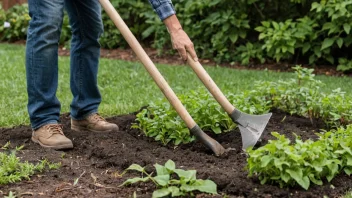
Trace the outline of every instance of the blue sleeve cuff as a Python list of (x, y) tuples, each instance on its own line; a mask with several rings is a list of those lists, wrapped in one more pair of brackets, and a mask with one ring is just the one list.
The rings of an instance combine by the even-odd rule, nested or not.
[(162, 21), (172, 15), (176, 14), (174, 7), (171, 1), (172, 0), (149, 0), (149, 1), (152, 5), (155, 11), (158, 15), (159, 17)]

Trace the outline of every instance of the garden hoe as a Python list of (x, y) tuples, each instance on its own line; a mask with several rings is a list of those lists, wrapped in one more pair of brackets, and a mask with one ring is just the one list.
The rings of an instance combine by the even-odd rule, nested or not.
[(199, 78), (211, 93), (213, 96), (228, 114), (234, 122), (238, 124), (241, 134), (242, 138), (243, 150), (251, 146), (254, 146), (260, 138), (272, 114), (271, 113), (262, 115), (250, 115), (242, 112), (238, 110), (231, 104), (218, 87), (206, 71), (199, 62), (195, 62), (188, 53), (188, 57), (187, 61)]
[[(203, 132), (199, 126), (195, 122), (176, 95), (170, 87), (156, 67), (125, 23), (118, 13), (112, 5), (109, 0), (99, 0), (102, 6), (133, 50), (141, 61), (160, 89), (177, 112), (184, 121), (192, 134), (214, 152), (218, 156), (222, 155), (226, 151), (217, 141), (213, 139)], [(239, 114), (233, 114), (243, 120), (243, 115)], [(257, 129), (252, 129), (253, 132)]]

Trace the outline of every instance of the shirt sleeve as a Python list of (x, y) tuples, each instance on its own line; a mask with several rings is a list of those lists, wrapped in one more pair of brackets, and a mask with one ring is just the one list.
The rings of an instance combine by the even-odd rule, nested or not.
[(149, 0), (153, 8), (158, 15), (159, 17), (162, 21), (168, 17), (172, 15), (176, 14), (174, 7), (171, 0)]

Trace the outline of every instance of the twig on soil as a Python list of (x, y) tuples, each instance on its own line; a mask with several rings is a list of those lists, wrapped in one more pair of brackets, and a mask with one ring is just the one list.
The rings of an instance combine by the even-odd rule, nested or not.
[(106, 175), (106, 173), (107, 175), (110, 170), (108, 169), (100, 173), (101, 175), (104, 174)]
[(28, 195), (33, 196), (35, 194), (31, 192), (23, 192), (25, 193), (21, 193), (20, 196), (21, 197), (25, 195)]
[(92, 173), (91, 172), (91, 176), (94, 181), (93, 185), (99, 188), (104, 188), (115, 189), (115, 187), (107, 187), (101, 184), (97, 183), (97, 179), (99, 179)]
[(73, 186), (77, 185), (77, 184), (79, 180), (86, 172), (85, 169), (84, 171), (79, 177), (74, 180)]
[[(67, 182), (64, 183), (55, 189), (55, 192), (59, 192), (67, 190), (71, 190), (73, 188), (71, 186), (73, 185), (70, 183), (65, 183)], [(66, 187), (66, 186), (70, 186), (71, 187)]]

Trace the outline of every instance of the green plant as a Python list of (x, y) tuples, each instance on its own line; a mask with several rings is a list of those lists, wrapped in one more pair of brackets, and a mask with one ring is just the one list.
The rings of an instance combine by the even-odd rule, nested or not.
[(39, 162), (39, 163), (35, 165), (31, 163), (27, 162), (22, 163), (18, 157), (16, 156), (16, 152), (20, 150), (22, 148), (20, 147), (16, 147), (16, 149), (12, 150), (9, 149), (10, 145), (9, 141), (4, 147), (1, 148), (11, 151), (10, 152), (9, 154), (2, 152), (0, 152), (0, 184), (4, 184), (13, 183), (20, 181), (24, 179), (29, 180), (31, 175), (35, 174), (35, 172), (42, 172), (45, 168), (47, 166), (51, 169), (57, 169), (62, 165), (59, 163), (51, 163), (46, 160), (43, 160)]
[(261, 26), (255, 28), (259, 33), (260, 31), (259, 40), (267, 39), (262, 47), (267, 53), (271, 57), (275, 58), (278, 62), (281, 58), (288, 59), (295, 53), (295, 49), (296, 39), (298, 39), (294, 37), (293, 27), (297, 25), (294, 23), (292, 23), (292, 20), (286, 20), (288, 21), (278, 23), (274, 22), (263, 21)]
[[(226, 94), (229, 101), (242, 111), (251, 114), (261, 114), (266, 113), (273, 108), (279, 109), (289, 113), (307, 117), (313, 122), (317, 119), (321, 119), (331, 128), (352, 123), (352, 98), (347, 96), (341, 89), (337, 89), (328, 94), (322, 93), (321, 88), (324, 84), (320, 81), (315, 79), (312, 69), (303, 68), (299, 66), (294, 67), (296, 78), (274, 81), (259, 81), (255, 83), (254, 88), (250, 91), (244, 91), (240, 94)], [(151, 105), (137, 114), (137, 122), (132, 127), (140, 129), (149, 137), (153, 137), (164, 144), (172, 143), (177, 144), (185, 144), (193, 141), (194, 137), (190, 135), (189, 130), (170, 104), (165, 99)], [(233, 130), (236, 126), (216, 101), (212, 98), (208, 92), (197, 92), (193, 91), (186, 95), (178, 95), (181, 101), (194, 119), (204, 131), (211, 131), (217, 134)]]
[(0, 37), (3, 31), (4, 31), (4, 27), (6, 19), (6, 13), (4, 9), (2, 9), (2, 5), (0, 3)]
[[(28, 4), (24, 4), (20, 5), (16, 5), (11, 8), (6, 12), (6, 16), (5, 21), (9, 22), (10, 23), (10, 27), (8, 28), (4, 28), (0, 29), (0, 33), (1, 35), (0, 40), (9, 40), (11, 41), (25, 39), (27, 34), (27, 28), (29, 23), (30, 17), (28, 14)], [(0, 25), (3, 26), (3, 23)], [(1, 15), (0, 18), (2, 18)]]
[(69, 23), (69, 19), (66, 11), (65, 10), (64, 15), (63, 22), (61, 31), (59, 43), (65, 45), (65, 47), (69, 49), (70, 47), (70, 42), (69, 42), (71, 38), (72, 33), (71, 32), (71, 28)]
[[(147, 136), (156, 138), (155, 140), (160, 141), (164, 144), (173, 143), (176, 145), (181, 144), (185, 144), (193, 141), (195, 138), (191, 136), (189, 130), (173, 108), (164, 98), (157, 103), (151, 105), (137, 114), (136, 123), (132, 127), (141, 129)], [(191, 91), (190, 94), (184, 95), (179, 95), (180, 100), (200, 127), (205, 131), (211, 131), (217, 134), (233, 130), (236, 126), (231, 119), (221, 107), (208, 92), (200, 91), (199, 92)], [(227, 94), (230, 101), (243, 111), (248, 113), (257, 114), (268, 112), (270, 108), (270, 101), (265, 101), (265, 98), (258, 96), (260, 93), (253, 91), (246, 91), (241, 94)]]
[(240, 45), (240, 46), (236, 48), (236, 52), (237, 52), (239, 56), (238, 60), (241, 60), (241, 64), (246, 65), (248, 65), (249, 64), (251, 60), (259, 60), (261, 64), (265, 62), (265, 58), (264, 58), (262, 49), (261, 48), (260, 44), (257, 43), (253, 44), (249, 42), (247, 42), (246, 45)]
[(337, 70), (339, 71), (348, 72), (346, 71), (351, 71), (352, 69), (352, 61), (345, 58), (340, 58), (339, 61), (339, 65), (337, 66)]
[(321, 91), (321, 87), (325, 85), (320, 81), (315, 79), (315, 76), (312, 69), (306, 69), (299, 66), (293, 68), (296, 74), (296, 78), (289, 79), (284, 81), (272, 82), (258, 82), (256, 85), (256, 90), (262, 94), (263, 96), (272, 101), (272, 107), (275, 108), (280, 109), (291, 114), (295, 114), (307, 117), (314, 121), (314, 119), (321, 119), (326, 123), (328, 127), (337, 127), (341, 125), (346, 125), (351, 123), (352, 119), (351, 115), (352, 103), (352, 98), (347, 96), (341, 89), (332, 90), (330, 94), (326, 94)]
[(293, 144), (286, 137), (275, 132), (271, 133), (277, 140), (269, 140), (268, 144), (255, 150), (252, 147), (247, 150), (249, 157), (247, 160), (248, 163), (246, 167), (249, 172), (249, 176), (257, 175), (261, 181), (262, 184), (267, 183), (278, 183), (282, 187), (298, 184), (302, 187), (307, 190), (312, 183), (319, 185), (323, 184), (323, 179), (327, 179), (329, 182), (338, 174), (342, 171), (349, 175), (352, 173), (352, 154), (351, 150), (352, 130), (352, 124), (345, 128), (341, 128), (320, 134), (317, 141), (308, 140), (303, 142), (298, 135)]
[(156, 186), (158, 190), (154, 191), (152, 196), (153, 198), (169, 196), (173, 197), (180, 196), (188, 196), (186, 197), (194, 196), (193, 193), (194, 191), (198, 191), (211, 194), (217, 194), (217, 186), (213, 181), (209, 180), (196, 179), (196, 170), (188, 170), (176, 169), (176, 165), (172, 160), (168, 160), (164, 166), (157, 164), (154, 165), (156, 172), (156, 176), (152, 176), (152, 174), (148, 174), (144, 169), (144, 168), (137, 164), (133, 164), (125, 171), (132, 170), (142, 173), (142, 177), (138, 177), (126, 180), (121, 186), (132, 184), (139, 182), (143, 182), (152, 181)]
[[(167, 145), (171, 141), (173, 141), (175, 145), (189, 143), (195, 139), (192, 135), (191, 137), (189, 130), (173, 108), (165, 99), (164, 99), (155, 104), (152, 104), (137, 115), (137, 119), (138, 123), (133, 126), (142, 130), (143, 130), (147, 136), (156, 138), (154, 140), (160, 141)], [(220, 106), (215, 101), (211, 99), (208, 93), (204, 93), (191, 92), (191, 95), (184, 95), (178, 96), (193, 117), (201, 128), (204, 130), (212, 130), (216, 133), (220, 133), (224, 129), (226, 130), (234, 127), (231, 123), (231, 121), (226, 114), (222, 111)]]
[(311, 47), (312, 49), (311, 41), (316, 39), (318, 35), (314, 32), (314, 28), (318, 26), (316, 22), (308, 17), (304, 17), (293, 21), (290, 19), (284, 22), (266, 21), (262, 21), (262, 25), (255, 28), (256, 31), (260, 32), (259, 36), (259, 40), (263, 40), (264, 44), (262, 47), (266, 52), (268, 56), (276, 59), (276, 61), (280, 61), (282, 59), (291, 59), (295, 55), (297, 50), (300, 49), (302, 50), (302, 54), (305, 54)]
[[(348, 58), (348, 52), (352, 43), (351, 28), (351, 20), (352, 6), (349, 1), (339, 0), (328, 0), (324, 1), (306, 0), (261, 1), (257, 0), (244, 1), (218, 0), (190, 1), (180, 0), (173, 3), (183, 27), (192, 40), (199, 56), (203, 58), (213, 59), (219, 62), (240, 62), (246, 65), (251, 59), (263, 62), (273, 59), (277, 61), (302, 62), (312, 64), (320, 64), (328, 62), (333, 65), (340, 58)], [(135, 35), (144, 45), (151, 46), (157, 49), (159, 54), (164, 53), (175, 53), (171, 48), (170, 36), (162, 23), (147, 1), (139, 0), (111, 0), (112, 4), (116, 7), (122, 17)], [(17, 6), (7, 11), (0, 9), (0, 39), (6, 41), (22, 40), (26, 38), (29, 17), (27, 4)], [(102, 47), (110, 49), (115, 48), (126, 48), (127, 44), (107, 14), (103, 11), (102, 16), (105, 30), (100, 40)], [(71, 33), (67, 15), (65, 13), (60, 41), (65, 48), (69, 48)], [(3, 28), (4, 21), (10, 22), (11, 28)], [(250, 43), (256, 43), (253, 47)]]
[(7, 196), (4, 196), (4, 198), (16, 198), (17, 197), (11, 190)]

